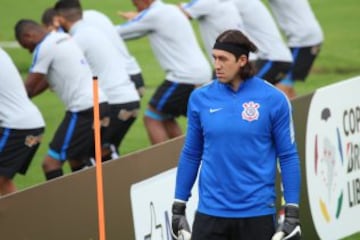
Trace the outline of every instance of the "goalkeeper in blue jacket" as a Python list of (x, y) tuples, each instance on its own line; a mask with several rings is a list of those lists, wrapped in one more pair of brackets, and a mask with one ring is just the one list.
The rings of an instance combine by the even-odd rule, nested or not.
[[(192, 229), (191, 240), (255, 240), (300, 239), (299, 202), (301, 176), (299, 160), (294, 134), (291, 105), (286, 96), (280, 91), (264, 80), (254, 76), (254, 70), (248, 59), (249, 52), (255, 52), (258, 48), (239, 30), (227, 30), (218, 36), (213, 48), (214, 66), (217, 78), (212, 83), (197, 89), (191, 94), (188, 106), (188, 126), (185, 142), (180, 156), (177, 173), (175, 193), (175, 200), (172, 207), (172, 226), (175, 239), (185, 232), (189, 233), (190, 229), (185, 214), (186, 204), (191, 194), (191, 190), (197, 176), (199, 177), (199, 201)], [(284, 222), (276, 228), (276, 196), (275, 185), (277, 158), (280, 164), (286, 204)]]

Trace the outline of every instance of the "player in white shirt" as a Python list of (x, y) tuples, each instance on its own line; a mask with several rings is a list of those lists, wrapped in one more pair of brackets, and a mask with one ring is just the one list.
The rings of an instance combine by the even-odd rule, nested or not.
[[(192, 91), (196, 86), (208, 82), (211, 78), (211, 68), (198, 43), (190, 23), (186, 17), (177, 6), (165, 3), (160, 0), (133, 0), (133, 4), (137, 7), (138, 15), (127, 22), (117, 26), (118, 33), (126, 40), (144, 36), (148, 36), (154, 53), (166, 75), (166, 79), (157, 89), (149, 103), (148, 108), (145, 113), (144, 121), (152, 144), (158, 143), (169, 139), (181, 135), (182, 131), (176, 120), (179, 115), (186, 115), (188, 97)], [(128, 18), (128, 15), (124, 12), (123, 16)]]
[(296, 95), (294, 87), (295, 80), (305, 81), (306, 78), (312, 66), (315, 59), (319, 53), (321, 45), (324, 39), (323, 33), (321, 27), (312, 10), (308, 0), (269, 0), (269, 5), (278, 23), (280, 28), (284, 33), (286, 37), (293, 56), (293, 60), (294, 62), (291, 69), (286, 76), (277, 86), (287, 94), (289, 98), (294, 98)]
[(180, 4), (180, 7), (184, 12), (188, 18), (197, 20), (199, 24), (199, 29), (205, 48), (210, 60), (212, 61), (212, 49), (214, 44), (217, 37), (226, 30), (233, 29), (243, 29), (243, 25), (241, 17), (238, 13), (237, 9), (232, 0), (192, 0), (191, 2), (185, 3)]
[[(96, 10), (84, 10), (83, 13), (83, 20), (92, 26), (95, 27), (108, 37), (124, 58), (125, 62), (125, 66), (131, 80), (133, 81), (140, 96), (144, 96), (145, 89), (144, 82), (140, 67), (138, 63), (134, 57), (130, 54), (124, 41), (117, 33), (113, 26), (111, 20), (104, 14)], [(42, 18), (42, 22), (48, 30), (65, 31), (61, 27), (55, 10), (53, 8), (49, 8), (44, 11)]]
[(25, 175), (34, 155), (40, 144), (44, 130), (45, 123), (41, 114), (37, 107), (31, 101), (28, 97), (20, 74), (9, 55), (0, 47), (0, 195), (8, 194), (16, 191), (16, 186), (12, 180), (17, 173)]
[(274, 84), (278, 83), (283, 78), (290, 68), (292, 63), (292, 56), (290, 51), (283, 40), (281, 35), (271, 14), (264, 4), (259, 0), (233, 0), (243, 21), (244, 25), (245, 31), (249, 37), (255, 44), (258, 48), (257, 56), (258, 58), (255, 62), (257, 69), (257, 76), (266, 80)]
[(103, 32), (83, 19), (81, 6), (79, 2), (75, 0), (73, 1), (58, 1), (54, 8), (58, 15), (59, 22), (63, 29), (71, 35), (81, 48), (92, 70), (93, 74), (99, 77), (100, 86), (106, 95), (110, 106), (110, 125), (103, 135), (103, 160), (107, 160), (118, 157), (118, 150), (125, 135), (133, 124), (136, 119), (140, 106), (140, 98), (134, 84), (130, 79), (125, 67), (125, 61), (118, 49)]
[(134, 56), (130, 54), (124, 41), (117, 33), (110, 19), (104, 14), (98, 11), (94, 10), (86, 10), (82, 12), (84, 21), (95, 27), (104, 33), (111, 41), (116, 47), (121, 54), (122, 54), (126, 64), (125, 66), (128, 73), (130, 75), (130, 79), (133, 81), (140, 96), (143, 96), (145, 91), (145, 87), (143, 78), (140, 67)]
[[(93, 137), (93, 101), (92, 74), (89, 66), (81, 50), (72, 38), (68, 35), (63, 33), (53, 32), (48, 33), (43, 27), (34, 21), (24, 19), (18, 21), (15, 27), (15, 32), (16, 38), (21, 46), (29, 50), (33, 55), (33, 59), (29, 74), (25, 83), (26, 90), (30, 97), (34, 97), (49, 88), (55, 92), (65, 105), (66, 111), (64, 118), (60, 124), (49, 146), (49, 150), (43, 162), (43, 169), (47, 180), (63, 175), (62, 166), (65, 160), (68, 160), (72, 170), (76, 171), (84, 167), (87, 163), (92, 154), (94, 142)], [(103, 120), (107, 115), (107, 108), (106, 97), (103, 92), (99, 88), (99, 97), (101, 117)]]

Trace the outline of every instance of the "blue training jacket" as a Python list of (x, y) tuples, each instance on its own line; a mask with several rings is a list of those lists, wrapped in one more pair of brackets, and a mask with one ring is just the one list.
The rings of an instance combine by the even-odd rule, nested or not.
[(175, 198), (187, 201), (190, 196), (192, 188), (199, 170), (199, 200), (198, 211), (205, 214), (221, 217), (248, 217), (275, 214), (275, 183), (277, 158), (279, 158), (284, 188), (284, 195), (286, 203), (294, 203), (298, 204), (301, 180), (299, 159), (295, 143), (291, 109), (290, 103), (283, 93), (260, 78), (254, 77), (245, 81), (236, 92), (227, 85), (216, 80), (209, 84), (192, 92), (188, 105), (188, 125), (186, 137), (179, 161), (176, 181)]

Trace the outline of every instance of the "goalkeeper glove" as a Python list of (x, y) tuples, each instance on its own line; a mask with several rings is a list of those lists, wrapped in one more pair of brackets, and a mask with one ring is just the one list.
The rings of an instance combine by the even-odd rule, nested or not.
[(191, 236), (190, 229), (188, 222), (186, 218), (185, 210), (186, 208), (186, 204), (182, 202), (175, 201), (172, 206), (172, 233), (173, 239), (190, 240)]
[(301, 239), (301, 232), (299, 216), (299, 210), (298, 206), (290, 205), (286, 205), (285, 208), (285, 217), (283, 221), (279, 226), (275, 234), (273, 235), (272, 240), (297, 240)]

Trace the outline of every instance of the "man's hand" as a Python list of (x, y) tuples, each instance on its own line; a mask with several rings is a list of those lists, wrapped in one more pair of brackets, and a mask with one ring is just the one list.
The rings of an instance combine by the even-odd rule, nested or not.
[(285, 208), (285, 216), (284, 220), (279, 226), (275, 234), (273, 235), (272, 240), (297, 240), (301, 239), (301, 232), (299, 216), (299, 210), (298, 206), (290, 205), (286, 205)]
[(185, 210), (186, 208), (186, 204), (182, 202), (179, 202), (175, 201), (172, 206), (172, 225), (173, 239), (178, 239), (179, 235), (181, 235), (184, 239), (190, 236), (190, 228), (188, 222), (186, 218)]

